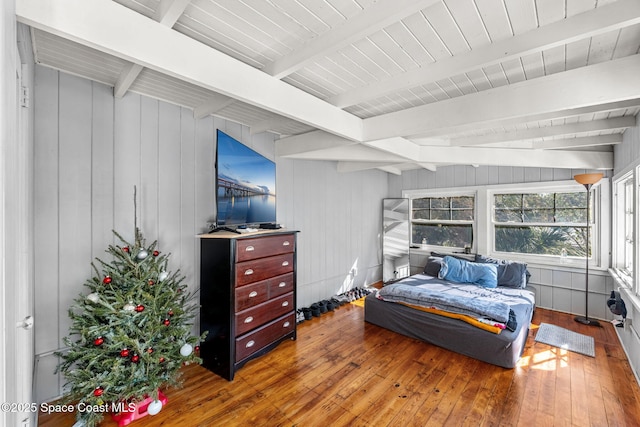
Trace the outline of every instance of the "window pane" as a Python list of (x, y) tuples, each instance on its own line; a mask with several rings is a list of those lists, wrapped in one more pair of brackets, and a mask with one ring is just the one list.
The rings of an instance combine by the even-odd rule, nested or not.
[(545, 210), (541, 209), (535, 209), (531, 210), (524, 210), (524, 222), (543, 222), (554, 223), (554, 213), (552, 209)]
[(556, 207), (559, 208), (582, 207), (586, 206), (586, 191), (582, 192), (568, 193), (556, 193)]
[(428, 198), (422, 198), (418, 199), (413, 199), (412, 201), (412, 205), (414, 209), (419, 208), (429, 208), (430, 206), (430, 199)]
[(520, 209), (522, 206), (522, 195), (518, 194), (499, 194), (495, 195), (495, 199), (494, 203), (496, 208), (516, 208)]
[(472, 221), (473, 219), (473, 215), (474, 211), (471, 209), (466, 209), (462, 210), (458, 210), (452, 211), (452, 220), (467, 221)]
[(523, 194), (523, 205), (524, 209), (539, 208), (554, 208), (554, 193), (550, 194)]
[(520, 210), (515, 211), (513, 210), (507, 210), (499, 209), (501, 210), (495, 209), (495, 221), (500, 222), (522, 222), (522, 214)]
[(413, 219), (430, 219), (430, 210), (426, 209), (413, 209), (412, 212)]
[(430, 206), (435, 209), (436, 208), (444, 208), (449, 209), (450, 205), (450, 198), (444, 197), (446, 198), (432, 198), (430, 199), (431, 203)]
[(572, 209), (556, 209), (556, 222), (586, 223), (586, 210), (583, 208), (576, 208)]
[(448, 220), (452, 219), (450, 217), (451, 215), (449, 210), (437, 210), (435, 209), (431, 211), (431, 219), (434, 220)]
[(431, 224), (414, 224), (412, 225), (413, 243), (420, 243), (424, 237), (428, 245), (432, 245), (452, 247), (458, 247), (471, 246), (472, 242), (472, 225), (453, 225)]
[(474, 198), (472, 197), (455, 197), (451, 198), (451, 207), (454, 209), (473, 209), (474, 207)]
[(566, 249), (568, 256), (585, 257), (585, 227), (545, 227), (547, 226), (519, 227), (496, 226), (495, 242), (496, 250), (502, 252), (509, 252), (533, 254), (560, 255), (563, 248)]

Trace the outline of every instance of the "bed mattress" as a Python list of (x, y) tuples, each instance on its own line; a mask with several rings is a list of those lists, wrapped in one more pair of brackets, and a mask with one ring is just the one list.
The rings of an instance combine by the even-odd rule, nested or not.
[[(487, 331), (460, 320), (415, 309), (403, 304), (379, 300), (374, 292), (365, 298), (365, 321), (412, 338), (418, 339), (485, 362), (507, 368), (515, 367), (524, 349), (534, 309), (534, 304), (517, 304), (510, 307), (516, 315), (517, 326), (514, 331), (504, 330), (498, 334)], [(532, 289), (527, 288), (524, 292), (534, 293)]]

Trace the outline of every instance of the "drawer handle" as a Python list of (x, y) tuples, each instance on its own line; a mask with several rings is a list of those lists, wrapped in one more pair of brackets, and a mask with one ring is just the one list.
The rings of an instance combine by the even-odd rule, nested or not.
[(278, 286), (280, 288), (282, 288), (286, 286), (286, 283), (284, 282), (280, 282)]
[(286, 321), (283, 325), (284, 328), (286, 328), (290, 326), (290, 322), (288, 321)]
[(247, 275), (251, 275), (255, 272), (251, 269), (247, 269), (244, 273), (245, 277)]
[(245, 249), (246, 252), (250, 252), (255, 250), (254, 246), (247, 246)]
[(288, 241), (284, 241), (283, 244), (283, 246), (289, 246), (290, 244), (290, 242)]
[(282, 261), (282, 266), (288, 266), (289, 264), (289, 262), (288, 261), (284, 261), (283, 263)]
[(245, 325), (246, 324), (251, 323), (253, 321), (253, 317), (252, 316), (250, 316), (248, 317), (244, 320)]
[(288, 301), (284, 301), (282, 304), (282, 307), (285, 307), (289, 305), (289, 302)]
[(249, 295), (250, 298), (256, 297), (259, 294), (255, 291), (252, 291)]
[(245, 346), (247, 348), (253, 347), (255, 345), (255, 341), (251, 340), (252, 341), (247, 342)]

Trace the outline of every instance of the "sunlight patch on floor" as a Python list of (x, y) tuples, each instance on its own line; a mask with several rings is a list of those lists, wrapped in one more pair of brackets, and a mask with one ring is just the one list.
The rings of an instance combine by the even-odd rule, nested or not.
[(538, 370), (551, 371), (569, 367), (568, 358), (568, 351), (564, 349), (554, 348), (553, 349), (543, 350), (536, 353), (531, 356), (523, 356), (518, 363), (518, 367), (527, 367)]

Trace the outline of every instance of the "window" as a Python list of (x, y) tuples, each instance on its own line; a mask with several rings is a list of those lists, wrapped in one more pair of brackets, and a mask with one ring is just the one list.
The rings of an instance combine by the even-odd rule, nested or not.
[(627, 179), (623, 182), (624, 190), (624, 240), (623, 263), (623, 270), (627, 275), (632, 276), (633, 272), (634, 242), (634, 196), (633, 191), (634, 187), (633, 182), (633, 177)]
[(456, 196), (421, 197), (412, 199), (412, 244), (426, 244), (436, 246), (460, 248), (471, 247), (473, 242), (473, 230), (475, 207), (475, 199), (473, 195)]
[(614, 224), (613, 266), (626, 282), (631, 286), (634, 270), (634, 265), (635, 253), (634, 249), (635, 233), (635, 226), (636, 222), (635, 215), (636, 210), (634, 200), (634, 174), (631, 172), (624, 175), (614, 182), (615, 200), (613, 207), (615, 221)]
[[(469, 248), (474, 252), (499, 258), (517, 259), (528, 263), (555, 264), (583, 268), (585, 260), (587, 194), (583, 186), (572, 180), (416, 190), (404, 190), (402, 196), (411, 199), (411, 226), (412, 244), (431, 250), (456, 251)], [(591, 188), (590, 227), (590, 266), (594, 268), (608, 268), (610, 247), (609, 228), (600, 224), (610, 224), (609, 210), (605, 208), (610, 197), (608, 180), (605, 178)]]
[(496, 251), (504, 252), (528, 254), (584, 257), (586, 252), (586, 190), (569, 192), (535, 193), (500, 193), (494, 194), (493, 199), (494, 246)]

